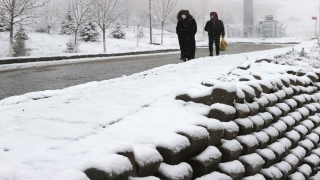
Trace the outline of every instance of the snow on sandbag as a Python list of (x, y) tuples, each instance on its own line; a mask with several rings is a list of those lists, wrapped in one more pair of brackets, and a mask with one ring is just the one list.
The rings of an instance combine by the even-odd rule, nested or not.
[(312, 131), (320, 136), (320, 127), (319, 127), (315, 129)]
[(261, 129), (265, 126), (265, 122), (263, 118), (258, 115), (254, 115), (256, 116), (251, 116), (247, 118), (252, 121), (253, 125), (253, 130), (254, 132), (258, 132), (262, 130)]
[(313, 122), (312, 121), (307, 119), (307, 120), (302, 121), (301, 124), (303, 125), (309, 130), (308, 133), (310, 133), (314, 128), (315, 127)]
[(290, 111), (290, 107), (285, 103), (277, 103), (275, 106), (279, 108), (282, 112), (282, 116), (287, 116)]
[(277, 168), (273, 166), (270, 167), (266, 169), (262, 169), (260, 173), (267, 179), (276, 179), (280, 180), (283, 176), (282, 172)]
[(296, 122), (296, 125), (300, 124), (300, 123), (302, 120), (302, 115), (298, 112), (294, 112), (287, 114), (292, 117)]
[(200, 154), (192, 158), (188, 159), (188, 164), (190, 164), (193, 170), (193, 177), (191, 178), (195, 178), (203, 176), (217, 170), (221, 159), (222, 154), (221, 153), (217, 148), (213, 146), (210, 146), (206, 149)]
[(106, 155), (94, 157), (85, 161), (79, 165), (81, 170), (87, 175), (89, 179), (91, 179), (96, 176), (104, 177), (106, 179), (118, 178), (122, 178), (127, 179), (132, 169), (132, 167), (131, 163), (128, 158), (120, 155), (113, 154), (109, 154), (107, 155)]
[(279, 121), (277, 122), (273, 124), (272, 123), (272, 127), (273, 127), (278, 130), (279, 134), (279, 138), (282, 138), (286, 132), (287, 130), (287, 126), (283, 121)]
[(152, 176), (156, 174), (158, 169), (160, 165), (163, 160), (162, 156), (160, 154), (156, 149), (149, 146), (143, 145), (135, 145), (134, 148), (134, 154), (136, 162), (137, 170), (137, 175), (141, 177), (148, 176)]
[(258, 82), (254, 81), (252, 81), (244, 83), (246, 84), (253, 88), (255, 92), (256, 98), (259, 98), (263, 90), (262, 89)]
[(312, 152), (310, 153), (317, 155), (319, 158), (320, 156), (320, 148), (319, 148), (312, 150)]
[(250, 103), (245, 103), (248, 107), (250, 110), (249, 116), (254, 116), (260, 111), (260, 107), (258, 103), (257, 102), (254, 102)]
[(158, 170), (157, 176), (161, 179), (175, 179), (179, 180), (187, 179), (191, 179), (193, 171), (191, 167), (188, 163), (187, 163), (184, 162), (177, 165), (170, 165), (163, 163), (162, 162)]
[(234, 107), (236, 111), (235, 117), (236, 119), (240, 118), (244, 118), (248, 117), (248, 116), (250, 112), (249, 106), (247, 104), (241, 103), (236, 103), (234, 106)]
[(184, 126), (177, 128), (176, 133), (181, 135), (187, 137), (191, 145), (190, 146), (188, 149), (187, 156), (187, 158), (193, 157), (195, 155), (203, 151), (206, 147), (209, 141), (209, 132), (203, 127), (198, 126), (194, 126), (188, 125), (190, 126)]
[(243, 149), (243, 148), (240, 143), (236, 140), (221, 140), (221, 146), (218, 146), (219, 151), (222, 153), (221, 162), (226, 162), (236, 160), (239, 158)]
[(273, 151), (267, 148), (263, 149), (259, 149), (255, 152), (262, 157), (265, 162), (264, 166), (262, 167), (264, 168), (268, 168), (274, 164), (276, 157), (276, 156)]
[(278, 99), (279, 104), (280, 103), (283, 102), (286, 98), (286, 92), (284, 90), (280, 90), (274, 93), (274, 95), (276, 95)]
[(266, 96), (262, 96), (259, 98), (254, 98), (254, 102), (256, 102), (259, 106), (260, 112), (264, 112), (269, 105), (269, 102)]
[(236, 87), (238, 87), (244, 92), (245, 96), (245, 100), (248, 104), (249, 103), (253, 102), (253, 100), (256, 96), (254, 89), (248, 85), (240, 83), (236, 85), (238, 86)]
[(254, 153), (259, 145), (259, 142), (255, 136), (251, 135), (246, 135), (242, 136), (237, 136), (236, 138), (242, 146), (243, 148), (241, 155), (245, 155)]
[(313, 81), (311, 82), (315, 82), (314, 83), (319, 81), (319, 78), (316, 73), (310, 72), (309, 72), (304, 76), (306, 76), (311, 80)]
[(311, 177), (310, 176), (310, 180), (320, 180), (320, 172), (319, 170), (316, 174)]
[(283, 161), (281, 162), (274, 165), (274, 166), (279, 169), (282, 173), (283, 175), (283, 179), (287, 179), (290, 174), (292, 170), (292, 168), (290, 164), (285, 161)]
[(239, 180), (244, 176), (245, 172), (245, 168), (241, 162), (237, 160), (233, 161), (224, 163), (220, 163), (219, 166), (219, 172), (226, 174), (232, 178), (234, 180)]
[(304, 163), (310, 166), (312, 170), (313, 173), (316, 172), (320, 163), (320, 159), (317, 155), (313, 154), (311, 154), (311, 155), (307, 157), (303, 160), (303, 164)]
[(303, 107), (299, 108), (295, 110), (300, 113), (302, 116), (304, 121), (305, 120), (308, 118), (309, 114), (309, 110), (307, 108)]
[(85, 173), (77, 170), (70, 169), (68, 170), (67, 170), (60, 172), (56, 174), (52, 177), (51, 176), (50, 180), (60, 180), (64, 179), (73, 180), (90, 180)]
[(196, 125), (206, 128), (209, 133), (209, 141), (208, 146), (216, 146), (220, 141), (221, 140), (224, 133), (224, 127), (222, 122), (218, 120), (214, 119), (208, 119), (205, 123), (205, 121), (198, 122)]
[(196, 180), (234, 180), (229, 176), (228, 176), (225, 174), (217, 172), (213, 172), (209, 174), (201, 177), (199, 178), (194, 179)]
[(306, 157), (307, 153), (307, 152), (303, 147), (299, 146), (298, 146), (295, 148), (290, 150), (290, 153), (294, 155), (301, 161)]
[(297, 107), (297, 105), (298, 105), (296, 101), (292, 99), (288, 99), (283, 102), (286, 103), (290, 108), (290, 112), (294, 112)]
[(298, 172), (302, 173), (308, 180), (310, 178), (312, 174), (312, 170), (310, 166), (306, 164), (305, 164), (301, 165), (301, 166), (297, 168), (297, 172)]
[(303, 106), (309, 110), (309, 114), (312, 116), (316, 114), (318, 111), (317, 107), (315, 105), (311, 104), (307, 104)]
[(238, 125), (239, 129), (239, 131), (238, 136), (242, 135), (246, 135), (252, 133), (253, 129), (253, 125), (252, 121), (247, 118), (242, 118), (244, 119), (235, 119), (234, 122)]
[(307, 139), (304, 140), (299, 142), (298, 145), (302, 147), (307, 151), (307, 155), (310, 154), (312, 150), (315, 146), (311, 140)]
[(276, 142), (277, 138), (278, 140), (279, 133), (275, 128), (270, 126), (270, 127), (267, 128), (262, 130), (264, 132), (269, 136), (269, 144)]
[(158, 178), (153, 176), (150, 176), (146, 177), (129, 177), (128, 180), (161, 180)]
[(292, 147), (296, 147), (297, 146), (299, 141), (301, 137), (299, 133), (297, 131), (293, 130), (290, 131), (286, 133), (285, 134), (284, 136), (290, 140), (292, 144)]
[(304, 104), (305, 106), (306, 100), (304, 97), (305, 96), (299, 95), (295, 96), (294, 96), (291, 98), (297, 102), (297, 108), (299, 108), (303, 107)]
[(223, 139), (230, 140), (235, 139), (238, 134), (239, 130), (239, 127), (235, 122), (231, 121), (229, 122), (223, 122), (224, 130)]
[(294, 95), (294, 89), (293, 91), (292, 87), (285, 87), (281, 90), (284, 90), (286, 94), (286, 99), (289, 99), (293, 97)]
[(255, 132), (251, 134), (254, 135), (259, 142), (258, 150), (259, 149), (267, 148), (266, 147), (269, 141), (269, 137), (265, 132), (261, 131), (259, 132)]
[(226, 83), (222, 82), (216, 84), (212, 87), (203, 88), (199, 90), (194, 90), (190, 89), (190, 90), (184, 93), (179, 93), (176, 97), (177, 100), (182, 100), (187, 102), (192, 101), (197, 103), (201, 103), (209, 106), (215, 103), (220, 103), (229, 105), (233, 105), (237, 91), (237, 88), (235, 83), (229, 83), (231, 82)]
[(285, 155), (289, 154), (289, 152), (292, 147), (292, 142), (287, 138), (281, 138), (283, 139), (279, 139), (278, 142), (282, 144), (285, 148), (286, 152), (285, 150)]
[(272, 93), (273, 94), (266, 94), (264, 93), (260, 96), (264, 96), (268, 99), (269, 103), (269, 106), (273, 106), (277, 103), (278, 99), (277, 96)]
[(245, 167), (245, 176), (252, 176), (258, 173), (259, 173), (263, 166), (264, 166), (265, 162), (262, 157), (255, 153), (254, 153), (252, 154), (251, 154), (243, 156), (240, 157), (239, 160)]
[(320, 140), (319, 135), (318, 135), (315, 133), (311, 133), (305, 137), (313, 142), (316, 147), (317, 145), (318, 144)]
[(286, 150), (284, 146), (280, 143), (278, 142), (276, 142), (272, 144), (266, 147), (270, 149), (275, 153), (276, 157), (276, 162), (278, 162), (282, 159), (285, 154)]
[(281, 116), (282, 115), (282, 111), (277, 107), (273, 106), (274, 107), (270, 107), (266, 108), (266, 111), (270, 113), (273, 117), (273, 122), (277, 122)]
[(292, 168), (292, 171), (295, 171), (300, 162), (297, 156), (293, 155), (294, 154), (291, 154), (287, 155), (287, 156), (283, 158), (283, 160), (290, 164)]
[(207, 116), (207, 117), (217, 119), (224, 122), (228, 122), (234, 119), (236, 113), (236, 109), (233, 107), (228, 105), (217, 103), (214, 104), (210, 106), (210, 110)]
[(304, 126), (300, 124), (300, 125), (297, 126), (292, 129), (296, 131), (300, 134), (302, 140), (303, 139), (304, 139), (309, 130)]
[(291, 131), (293, 128), (296, 122), (295, 121), (291, 116), (284, 116), (286, 117), (282, 117), (278, 120), (284, 122), (287, 126), (287, 131)]
[(296, 172), (292, 174), (288, 177), (288, 180), (306, 180), (305, 176), (301, 173), (300, 172)]
[(264, 127), (266, 128), (270, 126), (273, 120), (273, 119), (272, 115), (268, 112), (262, 112), (264, 113), (259, 113), (258, 116), (260, 116), (264, 121), (265, 126)]
[(266, 180), (266, 179), (263, 175), (259, 174), (257, 174), (253, 176), (244, 177), (242, 180)]

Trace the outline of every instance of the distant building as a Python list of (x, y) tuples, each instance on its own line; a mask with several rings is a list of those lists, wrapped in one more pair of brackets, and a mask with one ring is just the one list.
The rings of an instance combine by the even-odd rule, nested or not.
[(266, 38), (275, 38), (284, 37), (285, 35), (285, 27), (283, 27), (283, 24), (282, 24), (278, 21), (274, 19), (273, 15), (267, 15), (266, 17), (265, 15), (265, 20), (259, 22), (260, 36)]

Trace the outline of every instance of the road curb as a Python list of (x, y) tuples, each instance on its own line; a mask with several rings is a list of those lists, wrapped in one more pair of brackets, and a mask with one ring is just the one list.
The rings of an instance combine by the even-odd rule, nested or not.
[(34, 62), (41, 62), (52, 61), (67, 60), (78, 59), (87, 58), (106, 57), (113, 57), (122, 56), (133, 55), (152, 54), (163, 53), (167, 52), (171, 52), (180, 51), (179, 49), (165, 49), (163, 50), (141, 51), (133, 52), (120, 53), (110, 54), (88, 54), (64, 56), (60, 56), (40, 57), (29, 57), (31, 58), (25, 57), (20, 57), (15, 58), (5, 59), (0, 60), (0, 65), (7, 64), (23, 63)]

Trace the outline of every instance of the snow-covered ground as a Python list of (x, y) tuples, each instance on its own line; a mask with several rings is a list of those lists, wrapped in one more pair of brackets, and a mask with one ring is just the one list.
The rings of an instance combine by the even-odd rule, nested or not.
[[(111, 169), (121, 171), (121, 164), (127, 164), (124, 160), (112, 154), (119, 150), (128, 148), (141, 149), (154, 155), (153, 150), (156, 145), (178, 150), (188, 146), (189, 142), (187, 138), (178, 135), (174, 132), (188, 132), (200, 137), (209, 135), (203, 129), (193, 125), (210, 123), (204, 115), (210, 110), (209, 106), (175, 100), (177, 95), (187, 92), (197, 93), (204, 91), (209, 87), (202, 86), (202, 82), (217, 82), (234, 81), (240, 78), (234, 74), (246, 76), (248, 74), (230, 73), (242, 64), (249, 63), (259, 59), (271, 59), (282, 63), (282, 65), (263, 63), (254, 66), (252, 71), (262, 74), (265, 79), (268, 75), (277, 72), (283, 72), (289, 69), (312, 71), (311, 64), (315, 67), (319, 67), (319, 47), (316, 41), (308, 41), (295, 46), (295, 51), (300, 52), (304, 47), (309, 57), (300, 57), (296, 54), (290, 55), (291, 48), (286, 48), (233, 55), (201, 58), (184, 63), (163, 66), (129, 76), (105, 81), (88, 83), (63, 89), (29, 93), (24, 95), (7, 98), (0, 101), (0, 179), (32, 180), (39, 179), (86, 179), (83, 170), (93, 167), (101, 167), (107, 171)], [(52, 45), (56, 47), (48, 53), (62, 52), (65, 48), (57, 43), (58, 36), (52, 35)], [(99, 51), (100, 43), (92, 43), (92, 48), (80, 48), (84, 53), (86, 49)], [(173, 46), (177, 38), (172, 34), (172, 41), (166, 41), (166, 48)], [(42, 51), (40, 47), (32, 55), (42, 55), (50, 50)], [(113, 46), (109, 50), (121, 51), (122, 47)], [(150, 161), (161, 157), (156, 155), (148, 157)], [(103, 159), (112, 159), (114, 163)], [(127, 47), (134, 48), (134, 43)], [(122, 46), (130, 43), (121, 43)], [(145, 47), (150, 48), (155, 46)]]
[[(106, 42), (107, 50), (107, 54), (126, 52), (144, 51), (148, 50), (169, 49), (178, 49), (179, 47), (177, 36), (175, 33), (164, 31), (164, 45), (154, 45), (150, 44), (149, 28), (144, 28), (144, 32), (145, 36), (139, 40), (139, 46), (137, 46), (137, 39), (132, 27), (128, 28), (122, 28), (126, 33), (126, 39), (115, 39), (108, 36)], [(31, 57), (55, 56), (60, 55), (70, 55), (74, 53), (66, 53), (66, 44), (74, 37), (67, 35), (61, 35), (57, 32), (53, 32), (51, 34), (28, 32), (29, 39), (26, 42), (26, 48), (30, 49), (29, 53)], [(258, 39), (252, 38), (226, 38), (227, 42), (231, 43), (236, 42), (270, 43), (299, 43), (306, 40), (308, 38), (295, 38), (291, 37), (283, 38)], [(103, 50), (102, 38), (100, 36), (100, 40), (97, 42), (79, 42), (79, 52), (76, 54), (91, 54), (104, 53)], [(0, 32), (0, 60), (4, 59), (8, 56), (9, 36), (9, 32)], [(203, 36), (202, 30), (201, 32), (200, 29), (196, 36), (197, 46), (207, 46), (208, 40), (207, 35)], [(160, 38), (161, 38), (159, 29), (153, 29), (153, 37), (154, 43), (160, 43)], [(110, 34), (108, 29), (107, 34), (108, 35)]]

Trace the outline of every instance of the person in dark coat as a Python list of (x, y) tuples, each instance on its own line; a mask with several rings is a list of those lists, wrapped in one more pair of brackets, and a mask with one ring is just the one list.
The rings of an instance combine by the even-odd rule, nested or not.
[(221, 35), (223, 39), (225, 36), (225, 31), (223, 22), (220, 19), (219, 21), (218, 14), (215, 12), (211, 12), (210, 15), (210, 20), (206, 22), (205, 31), (209, 32), (208, 33), (209, 41), (209, 56), (213, 56), (213, 43), (215, 43), (216, 55), (218, 56), (220, 53), (220, 37)]
[(195, 20), (188, 10), (180, 10), (177, 15), (177, 19), (178, 21), (176, 29), (176, 34), (177, 32), (181, 52), (181, 56), (180, 60), (184, 61), (194, 59), (195, 57), (196, 46), (195, 35), (197, 31), (197, 25)]

